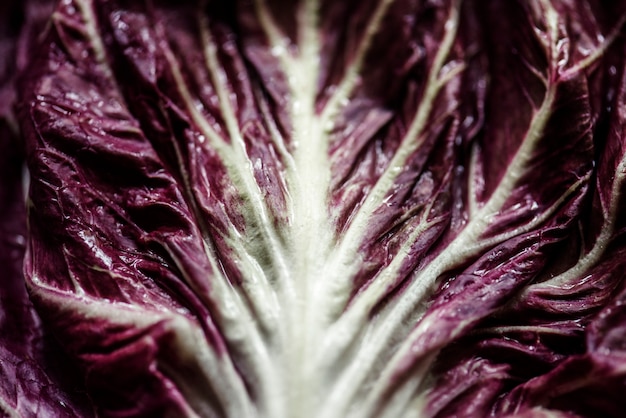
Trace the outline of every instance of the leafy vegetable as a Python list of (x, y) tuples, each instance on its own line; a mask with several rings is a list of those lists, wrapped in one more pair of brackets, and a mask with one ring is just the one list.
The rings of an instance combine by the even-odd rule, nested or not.
[[(58, 3), (20, 79), (16, 109), (30, 175), (25, 281), (35, 308), (70, 360), (81, 370), (90, 399), (100, 416), (293, 417), (620, 416), (626, 405), (626, 317), (624, 193), (626, 172), (625, 3), (594, 0), (428, 0), (300, 1), (242, 0), (237, 2), (65, 0)], [(17, 171), (1, 184), (19, 190)], [(22, 414), (10, 401), (4, 409)], [(8, 348), (16, 335), (0, 340)], [(27, 325), (41, 333), (42, 324)]]
[(52, 9), (50, 2), (35, 3), (30, 1), (27, 7), (15, 2), (4, 2), (0, 7), (0, 262), (2, 268), (0, 275), (0, 416), (16, 417), (55, 416), (80, 417), (92, 416), (92, 407), (89, 403), (80, 382), (77, 372), (43, 324), (29, 299), (25, 288), (22, 267), (26, 235), (26, 217), (22, 184), (22, 153), (18, 144), (17, 128), (11, 105), (14, 99), (14, 76), (18, 68), (26, 64), (32, 34), (43, 26)]

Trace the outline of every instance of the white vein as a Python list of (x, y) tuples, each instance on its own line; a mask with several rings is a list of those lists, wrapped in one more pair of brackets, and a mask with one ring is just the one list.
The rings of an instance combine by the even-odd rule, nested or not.
[(10, 405), (4, 398), (0, 396), (0, 411), (4, 414), (6, 414), (7, 418), (21, 418), (22, 416), (21, 414), (17, 412), (17, 410)]
[(468, 212), (469, 218), (473, 218), (478, 210), (479, 206), (478, 201), (477, 180), (478, 160), (478, 153), (479, 146), (477, 143), (473, 143), (471, 147), (470, 155), (470, 159), (467, 170), (468, 170), (468, 191), (467, 195), (468, 205)]
[[(422, 304), (438, 277), (445, 272), (456, 266), (460, 259), (465, 259), (474, 255), (477, 250), (473, 245), (492, 222), (498, 214), (523, 174), (541, 137), (550, 116), (555, 96), (554, 85), (546, 94), (542, 105), (533, 117), (527, 132), (520, 147), (511, 161), (505, 174), (488, 201), (476, 214), (450, 245), (422, 270), (415, 274), (407, 288), (389, 309), (381, 315), (377, 322), (379, 326), (374, 334), (373, 343), (363, 350), (368, 358), (379, 354), (385, 346), (378, 341), (388, 341), (403, 323), (404, 319), (411, 313), (424, 311)], [(387, 382), (402, 361), (411, 351), (412, 347), (422, 334), (422, 328), (418, 327), (408, 335), (381, 373), (383, 377), (380, 381)], [(469, 253), (467, 249), (474, 247), (473, 253)]]
[(616, 169), (615, 176), (611, 189), (611, 197), (609, 205), (603, 212), (604, 222), (600, 232), (591, 250), (581, 257), (576, 264), (564, 272), (548, 280), (532, 285), (525, 289), (524, 294), (548, 292), (555, 289), (561, 289), (570, 286), (575, 282), (579, 281), (581, 277), (598, 263), (606, 251), (614, 235), (618, 214), (619, 203), (626, 177), (626, 154), (624, 154)]
[[(241, 179), (244, 194), (251, 200), (251, 210), (244, 210), (245, 214), (252, 213), (254, 218), (249, 221), (248, 227), (259, 231), (261, 238), (260, 242), (248, 242), (236, 238), (231, 240), (233, 244), (237, 242), (246, 242), (247, 251), (256, 252), (255, 246), (269, 252), (273, 256), (271, 272), (266, 272), (256, 262), (253, 257), (246, 253), (240, 254), (243, 265), (249, 268), (244, 276), (257, 278), (252, 285), (259, 291), (259, 298), (254, 298), (257, 305), (263, 306), (265, 301), (274, 297), (274, 293), (269, 282), (275, 278), (283, 282), (289, 280), (289, 274), (285, 259), (285, 250), (273, 226), (272, 217), (267, 207), (261, 190), (254, 176), (254, 168), (251, 161), (246, 152), (246, 147), (231, 100), (231, 95), (227, 90), (227, 78), (217, 59), (217, 48), (210, 33), (208, 20), (203, 13), (199, 13), (199, 23), (201, 39), (204, 49), (205, 62), (215, 88), (231, 142), (230, 150), (233, 152), (220, 154), (223, 160), (233, 160), (232, 165), (226, 164), (233, 180)], [(236, 169), (237, 173), (232, 172)]]
[(285, 390), (287, 394), (287, 410), (305, 414), (315, 410), (314, 397), (318, 392), (319, 380), (315, 378), (316, 370), (311, 369), (310, 351), (315, 349), (315, 341), (321, 328), (320, 321), (324, 314), (316, 311), (318, 289), (315, 284), (328, 250), (331, 235), (327, 212), (327, 199), (330, 179), (330, 168), (327, 156), (327, 142), (323, 137), (315, 111), (315, 103), (319, 70), (320, 43), (317, 25), (319, 3), (315, 0), (305, 0), (299, 7), (297, 15), (298, 31), (297, 48), (291, 48), (289, 39), (280, 30), (271, 13), (265, 0), (256, 0), (254, 6), (269, 43), (269, 47), (286, 75), (290, 98), (288, 111), (292, 124), (291, 138), (292, 158), (286, 174), (286, 183), (291, 194), (290, 207), (291, 222), (288, 226), (292, 262), (291, 267), (295, 294), (283, 294), (281, 299), (285, 312), (289, 312), (285, 325), (282, 359)]
[[(196, 352), (200, 357), (198, 363), (210, 381), (222, 381), (225, 385), (213, 385), (222, 405), (233, 416), (244, 414), (250, 414), (253, 408), (240, 376), (236, 372), (229, 355), (219, 356), (207, 345), (199, 346), (195, 343)], [(86, 318), (96, 315), (101, 315), (109, 320), (131, 320), (136, 327), (141, 327), (148, 318), (155, 319), (156, 315), (145, 315), (145, 312), (139, 310), (133, 315), (134, 309), (124, 304), (113, 304), (85, 297), (85, 293), (75, 276), (70, 271), (70, 279), (75, 286), (76, 296), (67, 294), (60, 295), (58, 290), (51, 287), (33, 273), (31, 277), (34, 292), (44, 292), (49, 299), (58, 299), (57, 305), (76, 313), (84, 312)], [(82, 18), (85, 29), (83, 34), (91, 46), (96, 60), (107, 79), (111, 80), (115, 88), (119, 91), (119, 87), (115, 84), (112, 71), (108, 62), (103, 42), (98, 33), (96, 18), (93, 11), (92, 2), (84, 0), (76, 0), (77, 9)], [(205, 248), (219, 287), (224, 280), (216, 261), (212, 255), (213, 251)], [(54, 14), (53, 19), (75, 28), (72, 22), (68, 21), (59, 14)], [(204, 294), (188, 276), (185, 281), (196, 291), (204, 297)], [(118, 94), (116, 98), (125, 106), (122, 96)], [(120, 315), (121, 311), (116, 308), (123, 305), (125, 314)], [(180, 317), (170, 316), (174, 322), (179, 321)], [(224, 299), (228, 300), (229, 292), (225, 292)], [(193, 330), (193, 326), (189, 325), (188, 329)], [(176, 149), (180, 160), (180, 151)], [(179, 267), (183, 264), (178, 261)], [(88, 304), (83, 303), (88, 300)], [(181, 268), (184, 274), (185, 270)]]
[[(352, 269), (358, 269), (358, 249), (374, 212), (392, 190), (398, 177), (403, 171), (407, 161), (410, 157), (424, 142), (429, 118), (436, 99), (440, 91), (445, 84), (456, 71), (451, 71), (442, 76), (441, 71), (452, 47), (455, 38), (458, 25), (460, 1), (454, 1), (451, 7), (451, 11), (445, 26), (446, 30), (440, 46), (428, 75), (426, 87), (415, 116), (388, 166), (368, 194), (364, 202), (356, 212), (348, 228), (339, 240), (336, 252), (330, 262), (330, 271), (343, 271), (338, 267), (349, 265), (349, 260), (355, 260)], [(353, 274), (349, 274), (337, 280), (349, 280)]]
[[(207, 294), (202, 287), (186, 269), (183, 262), (176, 257), (174, 251), (168, 251), (183, 275), (184, 280), (206, 301), (211, 301), (208, 305), (218, 307), (220, 312), (213, 312), (227, 341), (236, 345), (252, 367), (259, 382), (264, 382), (264, 376), (271, 379), (272, 362), (250, 309), (256, 311), (260, 310), (259, 301), (255, 299), (250, 300), (239, 294), (237, 289), (233, 287), (223, 273), (208, 231), (202, 228), (204, 237), (203, 244), (206, 257), (212, 269), (211, 293)], [(195, 107), (190, 93), (171, 50), (167, 47), (163, 49), (167, 58), (179, 91), (188, 107), (194, 121), (200, 128), (203, 133), (210, 141), (212, 146), (222, 155), (227, 155), (227, 146)], [(187, 172), (183, 170), (184, 183), (188, 194), (192, 191)], [(178, 160), (183, 163), (182, 155), (176, 143), (174, 144)], [(196, 216), (201, 216), (194, 199), (192, 203)], [(254, 271), (253, 267), (247, 266), (246, 272)], [(244, 257), (245, 251), (238, 254), (240, 259)], [(248, 306), (245, 300), (253, 302), (253, 306)], [(260, 383), (261, 389), (266, 388), (265, 383)], [(247, 280), (254, 280), (254, 277), (246, 276)], [(265, 396), (261, 399), (272, 399), (272, 397)], [(168, 244), (163, 243), (166, 249)], [(237, 241), (235, 237), (231, 241)], [(262, 287), (260, 282), (257, 286)]]
[[(228, 412), (229, 416), (253, 416), (254, 407), (240, 378), (228, 357), (221, 356), (205, 344), (201, 346), (197, 344), (197, 338), (200, 331), (198, 327), (186, 318), (173, 312), (148, 310), (124, 303), (114, 303), (91, 297), (79, 297), (69, 292), (65, 292), (51, 286), (43, 281), (34, 274), (31, 281), (37, 288), (32, 290), (48, 300), (53, 301), (64, 310), (87, 321), (103, 318), (108, 322), (136, 329), (147, 329), (158, 323), (167, 324), (167, 328), (177, 337), (176, 341), (182, 354), (182, 359), (188, 360), (192, 358), (206, 378), (205, 384), (210, 384), (219, 400), (220, 405)], [(204, 399), (191, 396), (185, 396), (192, 401), (199, 400), (202, 404)]]
[[(460, 1), (456, 1), (451, 4), (443, 38), (428, 75), (426, 88), (416, 114), (400, 146), (387, 168), (368, 195), (340, 242), (337, 252), (337, 258), (333, 260), (331, 271), (346, 263), (345, 260), (356, 257), (359, 244), (374, 211), (391, 189), (410, 155), (417, 150), (424, 140), (424, 132), (436, 98), (440, 90), (449, 79), (450, 73), (441, 76), (441, 71), (452, 47), (457, 32), (460, 9)], [(366, 339), (347, 368), (334, 385), (327, 402), (328, 407), (323, 409), (322, 416), (345, 412), (357, 393), (383, 349), (392, 340), (390, 324), (397, 325), (395, 317), (386, 321), (370, 335)], [(329, 337), (324, 343), (324, 347), (330, 351), (339, 347), (344, 348), (345, 344), (354, 338), (356, 330), (360, 330), (367, 322), (368, 309), (374, 305), (385, 291), (383, 286), (370, 286), (356, 296), (354, 302), (330, 330)], [(412, 280), (412, 291), (415, 295), (410, 299), (421, 298), (430, 286), (423, 280)]]
[(370, 48), (373, 39), (380, 29), (381, 23), (389, 7), (396, 0), (382, 0), (378, 4), (366, 25), (365, 32), (360, 41), (357, 47), (355, 55), (346, 69), (343, 78), (326, 104), (320, 117), (322, 127), (326, 130), (330, 129), (329, 123), (337, 114), (342, 104), (346, 102), (353, 91), (358, 82), (365, 58)]
[[(88, 39), (93, 49), (94, 57), (99, 64), (102, 64), (102, 68), (107, 72), (107, 75), (112, 76), (112, 72), (108, 64), (104, 44), (102, 39), (99, 35), (97, 25), (97, 21), (93, 11), (93, 2), (89, 0), (75, 0), (75, 3), (78, 7), (79, 12), (83, 19), (86, 31), (85, 35)], [(52, 19), (57, 19), (60, 14), (55, 13)]]

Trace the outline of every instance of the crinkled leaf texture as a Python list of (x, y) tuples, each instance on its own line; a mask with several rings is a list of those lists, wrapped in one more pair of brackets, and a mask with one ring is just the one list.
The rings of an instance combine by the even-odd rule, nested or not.
[(0, 416), (13, 418), (50, 417), (92, 417), (94, 413), (75, 367), (63, 352), (41, 320), (29, 299), (24, 282), (22, 270), (26, 236), (26, 213), (23, 190), (23, 156), (19, 142), (19, 134), (12, 107), (16, 95), (15, 78), (18, 70), (26, 66), (33, 35), (43, 27), (53, 9), (51, 1), (8, 1), (0, 3), (0, 267)]
[(90, 398), (101, 416), (234, 417), (359, 417), (620, 416), (626, 408), (626, 264), (624, 180), (626, 173), (626, 45), (623, 35), (626, 2), (559, 0), (299, 0), (181, 1), (63, 0), (58, 4), (19, 87), (18, 112), (31, 178), (28, 206), (30, 227), (24, 271), (31, 298), (44, 322), (82, 373)]

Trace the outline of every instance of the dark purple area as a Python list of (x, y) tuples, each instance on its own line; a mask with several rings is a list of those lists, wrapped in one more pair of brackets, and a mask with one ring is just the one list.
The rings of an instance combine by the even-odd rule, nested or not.
[[(27, 235), (25, 198), (23, 194), (24, 167), (22, 147), (12, 109), (15, 95), (15, 81), (18, 71), (27, 64), (35, 32), (41, 31), (52, 9), (52, 1), (7, 1), (0, 6), (0, 267), (0, 394), (1, 402), (14, 410), (20, 417), (51, 416), (84, 417), (93, 416), (93, 411), (77, 367), (63, 351), (33, 307), (26, 290), (23, 273), (23, 260)], [(0, 415), (7, 414), (10, 411), (0, 411)]]

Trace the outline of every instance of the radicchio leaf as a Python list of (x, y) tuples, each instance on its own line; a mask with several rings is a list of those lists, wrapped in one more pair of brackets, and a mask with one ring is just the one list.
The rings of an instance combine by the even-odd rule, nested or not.
[(235, 2), (184, 1), (63, 0), (56, 7), (48, 30), (20, 83), (19, 116), (31, 178), (26, 282), (37, 310), (84, 375), (89, 394), (101, 416), (330, 417), (565, 416), (602, 414), (616, 417), (624, 408), (624, 290), (623, 185), (625, 158), (623, 2), (430, 0), (300, 1), (242, 0)]
[(51, 335), (33, 306), (27, 294), (22, 270), (26, 237), (26, 216), (23, 191), (24, 169), (18, 130), (12, 108), (15, 100), (15, 81), (18, 72), (29, 60), (29, 48), (34, 42), (34, 34), (43, 27), (52, 9), (52, 4), (47, 1), (9, 2), (0, 4), (0, 264), (2, 268), (0, 275), (0, 417), (64, 416), (69, 417), (88, 417), (94, 414), (74, 367)]

